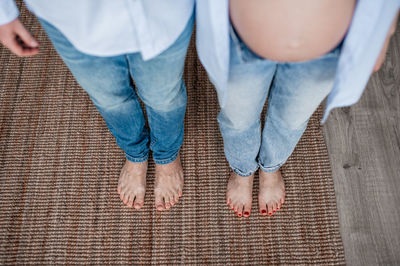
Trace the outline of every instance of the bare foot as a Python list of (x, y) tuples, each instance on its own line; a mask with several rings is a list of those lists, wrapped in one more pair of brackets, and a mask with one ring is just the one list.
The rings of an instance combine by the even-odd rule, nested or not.
[(271, 173), (264, 172), (260, 168), (259, 173), (259, 197), (258, 195), (260, 213), (263, 215), (267, 214), (272, 215), (279, 209), (280, 209), (285, 199), (285, 188), (283, 178), (279, 170), (275, 172)]
[(233, 172), (232, 173), (228, 181), (226, 199), (227, 197), (227, 203), (235, 213), (237, 213), (240, 218), (242, 216), (247, 217), (250, 215), (252, 203), (252, 190), (253, 186), (254, 174), (249, 176), (245, 177), (240, 176)]
[(176, 160), (168, 164), (155, 164), (155, 182), (154, 186), (155, 202), (155, 206), (158, 211), (161, 211), (169, 209), (175, 204), (177, 203), (182, 194), (184, 178), (183, 175), (183, 170), (181, 165), (180, 156), (178, 156)]
[(133, 207), (136, 209), (140, 209), (144, 204), (144, 200), (146, 185), (147, 162), (138, 163), (134, 163), (126, 160), (125, 164), (122, 169), (120, 174), (118, 186), (117, 190), (120, 195), (121, 200), (129, 207)]

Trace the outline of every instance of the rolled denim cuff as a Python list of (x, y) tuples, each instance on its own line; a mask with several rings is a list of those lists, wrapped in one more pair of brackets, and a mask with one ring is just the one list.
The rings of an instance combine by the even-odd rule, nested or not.
[(255, 167), (257, 168), (251, 171), (244, 172), (234, 167), (233, 168), (230, 164), (230, 166), (233, 172), (240, 176), (245, 177), (247, 177), (255, 173), (258, 169), (258, 167)]
[(284, 163), (281, 163), (275, 166), (269, 167), (267, 167), (263, 166), (260, 162), (258, 163), (261, 170), (265, 172), (270, 173), (278, 171)]
[(125, 153), (125, 156), (127, 160), (131, 162), (138, 163), (144, 162), (148, 160), (148, 154), (147, 154), (144, 156), (140, 158), (134, 157), (129, 155)]
[(179, 151), (174, 154), (174, 155), (169, 158), (165, 159), (157, 159), (153, 157), (154, 162), (157, 164), (168, 164), (174, 161), (175, 161), (179, 154)]

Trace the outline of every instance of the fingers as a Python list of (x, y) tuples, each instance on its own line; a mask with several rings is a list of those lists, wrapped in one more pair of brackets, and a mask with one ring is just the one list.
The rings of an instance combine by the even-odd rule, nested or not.
[(23, 43), (18, 42), (17, 36), (15, 36), (14, 39), (4, 42), (4, 45), (12, 52), (18, 56), (24, 57), (27, 56), (31, 56), (35, 55), (39, 52), (38, 48), (33, 48), (25, 47)]
[(24, 44), (30, 48), (36, 48), (40, 45), (39, 44), (30, 33), (25, 28), (22, 23), (17, 23), (15, 26), (15, 33), (20, 37)]
[(31, 56), (36, 54), (40, 51), (38, 48), (39, 44), (25, 28), (21, 22), (17, 19), (7, 24), (0, 26), (0, 42), (4, 44), (10, 51), (19, 56)]

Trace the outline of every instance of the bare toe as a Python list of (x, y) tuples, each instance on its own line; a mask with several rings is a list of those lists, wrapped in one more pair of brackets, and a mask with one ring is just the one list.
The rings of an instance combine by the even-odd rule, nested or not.
[(133, 206), (134, 208), (138, 210), (143, 207), (144, 203), (142, 202), (138, 202), (136, 200)]
[(155, 192), (155, 206), (158, 211), (161, 211), (165, 209), (164, 201), (162, 196), (158, 193), (157, 192), (156, 190)]
[(168, 193), (164, 198), (165, 205), (166, 209), (170, 209), (172, 206), (171, 201), (171, 197)]
[(138, 210), (143, 207), (144, 203), (144, 194), (140, 193), (139, 192), (136, 196), (133, 207)]
[(167, 210), (171, 208), (171, 206), (169, 202), (165, 202), (165, 207)]
[(128, 203), (128, 194), (127, 193), (129, 192), (126, 192), (122, 194), (122, 200), (125, 205)]
[(251, 209), (251, 205), (248, 204), (244, 206), (244, 210), (243, 215), (245, 217), (249, 217), (250, 215)]
[(233, 204), (233, 209), (235, 214), (239, 213), (238, 212), (238, 205), (237, 204)]
[(243, 214), (243, 205), (239, 205), (238, 210), (238, 215), (240, 218)]
[(268, 215), (272, 215), (273, 213), (273, 207), (272, 209), (273, 203), (269, 202), (268, 204), (267, 202), (267, 206), (268, 210), (267, 208), (268, 212)]
[(263, 198), (262, 196), (261, 198), (259, 194), (258, 200), (260, 213), (260, 214), (265, 216), (267, 213), (266, 203)]
[(131, 193), (128, 197), (127, 204), (125, 204), (129, 207), (132, 207), (133, 206), (133, 202), (135, 198), (136, 197), (132, 194)]
[(276, 201), (273, 205), (273, 212), (274, 214), (277, 210), (278, 203), (277, 205)]
[(173, 204), (175, 204), (179, 201), (179, 197), (178, 194), (175, 194), (173, 200)]

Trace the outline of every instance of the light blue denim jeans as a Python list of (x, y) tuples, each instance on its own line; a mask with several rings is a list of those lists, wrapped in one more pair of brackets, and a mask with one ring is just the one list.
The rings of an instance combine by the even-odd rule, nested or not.
[[(275, 172), (283, 165), (291, 154), (306, 128), (310, 117), (332, 88), (341, 46), (341, 44), (330, 52), (318, 58), (302, 62), (278, 62), (262, 58), (252, 52), (242, 41), (231, 26), (230, 37), (230, 69), (226, 102), (218, 116), (219, 123), (224, 142), (224, 151), (227, 159), (233, 171), (241, 176), (249, 176), (259, 168), (266, 172)], [(265, 125), (262, 133), (260, 118), (263, 107), (268, 97), (268, 104)], [(220, 94), (218, 87), (216, 91)]]
[[(151, 148), (155, 164), (168, 164), (176, 159), (183, 141), (183, 125), (187, 99), (185, 85), (182, 78), (185, 58), (193, 27), (193, 16), (184, 30), (178, 38), (169, 48), (159, 55), (147, 61), (143, 60), (140, 53), (134, 53), (108, 57), (100, 57), (88, 55), (77, 50), (60, 31), (44, 20), (39, 18), (42, 25), (57, 51), (83, 89), (85, 90), (104, 119), (109, 129), (115, 137), (117, 144), (125, 153), (127, 159), (132, 162), (142, 162), (148, 160), (149, 150)], [(145, 118), (138, 97), (142, 100), (145, 105), (150, 131), (145, 127)], [(136, 94), (131, 78), (135, 81), (137, 92)]]

